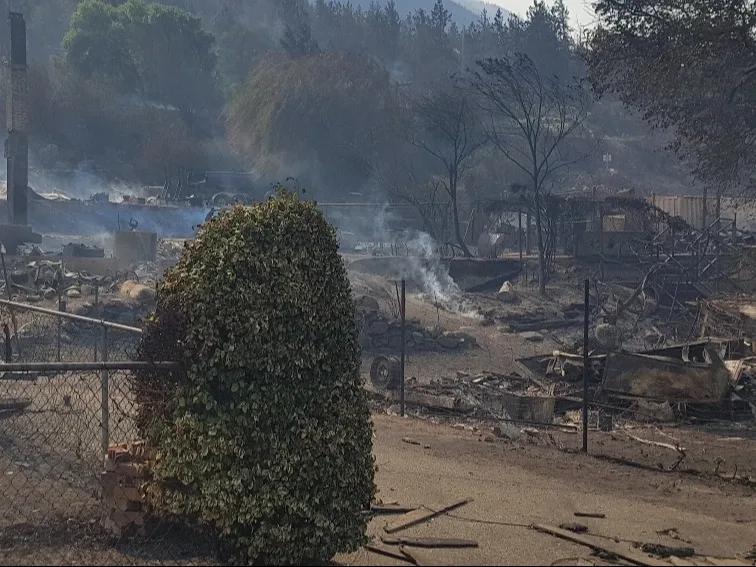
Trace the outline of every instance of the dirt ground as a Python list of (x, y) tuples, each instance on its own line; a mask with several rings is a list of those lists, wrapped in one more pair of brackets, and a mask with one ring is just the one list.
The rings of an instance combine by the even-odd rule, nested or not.
[[(503, 441), (485, 442), (482, 434), (397, 416), (376, 415), (374, 447), (377, 464), (378, 498), (413, 506), (440, 507), (465, 498), (473, 498), (473, 502), (434, 521), (399, 532), (405, 536), (476, 539), (480, 547), (461, 550), (422, 550), (432, 564), (465, 565), (549, 565), (567, 558), (586, 558), (596, 564), (604, 564), (586, 548), (527, 528), (533, 523), (557, 525), (564, 522), (578, 522), (589, 527), (589, 533), (622, 540), (693, 546), (698, 554), (725, 557), (747, 554), (756, 543), (756, 499), (753, 489), (718, 480), (703, 479), (681, 472), (670, 473), (634, 468), (576, 452)], [(363, 550), (338, 559), (343, 563), (354, 565), (397, 565), (401, 562)], [(378, 541), (389, 516), (377, 516), (370, 524), (369, 534)], [(575, 518), (574, 512), (599, 512), (607, 515), (605, 519)], [(754, 441), (745, 441), (749, 454), (754, 455)], [(672, 528), (679, 539), (659, 534)], [(420, 445), (405, 443), (405, 437), (418, 441)]]

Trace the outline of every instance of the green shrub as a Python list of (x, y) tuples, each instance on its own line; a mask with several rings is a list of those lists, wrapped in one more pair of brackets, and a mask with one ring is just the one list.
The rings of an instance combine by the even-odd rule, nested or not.
[(336, 553), (352, 551), (365, 542), (366, 510), (374, 494), (371, 421), (367, 400), (359, 378), (360, 356), (350, 286), (339, 254), (335, 232), (312, 202), (303, 202), (279, 188), (279, 197), (249, 208), (236, 207), (205, 224), (194, 242), (186, 247), (178, 264), (168, 272), (158, 298), (156, 312), (147, 323), (138, 354), (142, 360), (177, 359), (185, 361), (181, 372), (135, 374), (133, 385), (139, 407), (138, 426), (156, 454), (147, 495), (157, 510), (188, 519), (214, 530), (234, 553), (233, 560), (286, 564), (328, 560)]

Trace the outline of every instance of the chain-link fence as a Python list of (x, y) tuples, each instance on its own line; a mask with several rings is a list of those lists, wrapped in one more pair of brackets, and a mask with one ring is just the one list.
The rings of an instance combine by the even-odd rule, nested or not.
[(8, 361), (46, 362), (85, 361), (110, 361), (131, 360), (141, 334), (139, 328), (69, 313), (47, 309), (42, 307), (0, 299), (0, 320), (3, 324), (5, 353), (0, 357)]
[[(143, 367), (153, 371), (170, 371), (171, 363), (116, 362), (8, 363), (0, 365), (0, 512), (0, 564), (56, 564), (195, 564), (212, 562), (210, 550), (201, 546), (202, 538), (187, 537), (186, 529), (165, 521), (157, 522), (142, 509), (139, 487), (142, 481), (138, 459), (144, 460), (144, 453), (130, 451), (138, 437), (134, 422), (135, 406), (128, 382), (130, 372)], [(120, 449), (112, 449), (118, 443), (125, 443)]]
[(70, 565), (139, 564), (204, 564), (213, 562), (213, 554), (202, 538), (187, 536), (187, 529), (174, 522), (158, 521), (144, 509), (139, 488), (143, 481), (144, 447), (137, 443), (139, 436), (134, 423), (136, 407), (129, 386), (129, 375), (137, 369), (168, 372), (173, 363), (133, 362), (133, 354), (142, 333), (140, 328), (0, 299), (3, 345), (0, 367), (0, 564)]

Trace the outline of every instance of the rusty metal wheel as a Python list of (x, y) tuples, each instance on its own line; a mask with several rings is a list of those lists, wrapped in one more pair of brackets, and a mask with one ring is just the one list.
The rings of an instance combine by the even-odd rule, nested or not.
[(370, 374), (371, 381), (374, 386), (379, 389), (395, 389), (400, 385), (401, 363), (398, 357), (394, 356), (378, 356), (373, 361), (371, 365)]

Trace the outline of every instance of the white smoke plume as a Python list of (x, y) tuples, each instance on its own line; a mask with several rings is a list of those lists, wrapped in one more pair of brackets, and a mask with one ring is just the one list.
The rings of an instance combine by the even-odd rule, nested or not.
[(443, 264), (437, 243), (428, 233), (415, 231), (406, 231), (403, 235), (402, 247), (406, 250), (409, 270), (406, 277), (420, 287), (422, 298), (448, 311), (472, 318), (479, 318), (480, 315), (474, 305), (466, 298), (458, 285), (449, 274), (447, 266)]

